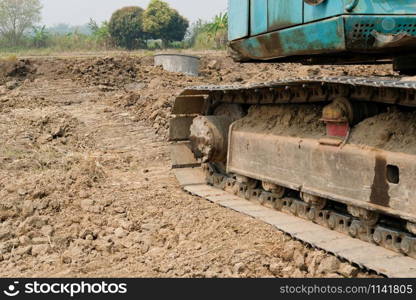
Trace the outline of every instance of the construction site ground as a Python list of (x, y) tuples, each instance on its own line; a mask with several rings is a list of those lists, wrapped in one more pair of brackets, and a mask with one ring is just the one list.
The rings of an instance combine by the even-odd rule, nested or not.
[(236, 64), (222, 52), (201, 53), (201, 77), (195, 77), (165, 72), (159, 67), (154, 67), (152, 57), (123, 54), (100, 56), (31, 57), (20, 60), (11, 58), (0, 61), (0, 277), (309, 277), (377, 277), (375, 275), (292, 239), (271, 226), (185, 193), (180, 187), (172, 173), (168, 148), (167, 133), (171, 107), (176, 95), (186, 86), (206, 84), (243, 84), (310, 75), (334, 76), (343, 75), (372, 76), (395, 76), (390, 66), (304, 66), (296, 64)]

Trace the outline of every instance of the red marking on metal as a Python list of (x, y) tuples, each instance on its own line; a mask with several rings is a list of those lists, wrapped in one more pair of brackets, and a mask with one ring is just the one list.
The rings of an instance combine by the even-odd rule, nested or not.
[(348, 123), (335, 123), (327, 122), (326, 124), (327, 134), (328, 136), (333, 137), (338, 137), (343, 138), (347, 137), (350, 129), (350, 127)]

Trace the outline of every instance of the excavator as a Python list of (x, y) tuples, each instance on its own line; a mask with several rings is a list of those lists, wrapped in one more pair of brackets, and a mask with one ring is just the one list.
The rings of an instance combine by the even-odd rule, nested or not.
[(311, 77), (290, 79), (251, 85), (213, 86), (186, 87), (175, 100), (170, 127), (170, 135), (173, 170), (183, 189), (189, 193), (263, 221), (310, 246), (335, 255), (341, 259), (388, 277), (416, 277), (416, 83), (409, 75), (416, 75), (416, 0), (228, 0), (229, 31), (229, 53), (237, 61), (247, 63), (274, 63), (297, 62), (310, 65), (337, 64), (392, 64), (398, 75), (393, 77)]

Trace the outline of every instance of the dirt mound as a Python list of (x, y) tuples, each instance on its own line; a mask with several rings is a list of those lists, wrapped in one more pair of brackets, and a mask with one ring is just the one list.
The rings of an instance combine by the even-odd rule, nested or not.
[(9, 112), (13, 109), (24, 108), (28, 109), (29, 108), (34, 108), (32, 109), (49, 106), (53, 103), (42, 96), (33, 96), (21, 94), (19, 93), (18, 88), (16, 91), (6, 92), (2, 95), (0, 91), (0, 112), (5, 112), (3, 113)]
[(65, 113), (60, 111), (48, 111), (44, 112), (41, 112), (37, 115), (33, 115), (29, 117), (22, 116), (22, 119), (18, 121), (25, 129), (25, 135), (30, 138), (34, 145), (66, 145), (77, 148), (83, 148), (85, 147), (84, 143), (86, 142), (80, 135), (80, 128), (82, 124), (80, 121)]
[(0, 114), (0, 137), (3, 142), (0, 146), (0, 218), (2, 222), (0, 226), (0, 260), (9, 266), (14, 265), (16, 259), (20, 265), (20, 259), (25, 258), (43, 256), (46, 260), (51, 254), (60, 252), (67, 248), (72, 239), (65, 222), (71, 216), (65, 215), (68, 209), (73, 210), (74, 196), (79, 199), (85, 195), (89, 189), (98, 186), (105, 181), (106, 175), (96, 156), (91, 153), (94, 145), (94, 137), (85, 134), (88, 129), (84, 123), (59, 108), (47, 108), (45, 109), (15, 109), (5, 114)]
[(217, 53), (201, 55), (201, 68), (199, 77), (192, 77), (176, 73), (169, 73), (154, 65), (152, 56), (139, 57), (131, 56), (120, 56), (101, 58), (82, 58), (70, 59), (38, 60), (39, 72), (49, 77), (53, 80), (57, 78), (69, 78), (85, 86), (96, 86), (103, 92), (116, 92), (110, 101), (113, 105), (134, 111), (137, 116), (137, 120), (146, 121), (161, 135), (166, 135), (168, 130), (168, 120), (175, 97), (179, 94), (182, 89), (188, 86), (205, 85), (211, 84), (216, 85), (242, 85), (256, 83), (262, 83), (276, 80), (307, 76), (396, 76), (390, 65), (362, 66), (305, 66), (293, 63), (267, 63), (263, 64), (245, 63), (237, 63), (223, 53)]
[[(86, 150), (91, 148), (94, 143), (92, 138), (84, 135), (85, 129), (85, 125), (78, 120), (59, 110), (17, 110), (0, 118), (0, 137), (3, 142), (0, 148), (0, 165), (3, 170), (18, 171), (44, 170), (49, 168), (65, 170), (68, 166), (74, 164), (66, 158), (66, 153), (73, 151)], [(12, 127), (8, 124), (14, 124)]]
[[(108, 92), (122, 88), (126, 85), (136, 82), (142, 65), (142, 58), (132, 56), (115, 56), (113, 57), (74, 58), (58, 58), (54, 59), (44, 58), (36, 59), (38, 65), (38, 74), (51, 80), (64, 79), (71, 79), (85, 86), (97, 86), (103, 91)], [(143, 57), (144, 65), (148, 64)]]
[(245, 130), (268, 133), (271, 134), (296, 137), (313, 138), (320, 138), (324, 136), (326, 132), (324, 123), (320, 121), (322, 114), (322, 107), (319, 105), (304, 104), (306, 105), (290, 105), (268, 106), (254, 106), (250, 108), (247, 116), (239, 121), (235, 124), (235, 129), (243, 128)]
[(390, 111), (365, 120), (356, 126), (354, 128), (352, 132), (350, 142), (354, 144), (365, 145), (382, 149), (395, 152), (401, 152), (416, 155), (416, 111), (401, 111), (397, 109), (391, 109)]
[(94, 61), (88, 60), (80, 61), (68, 66), (70, 72), (74, 75), (74, 79), (90, 85), (102, 86), (103, 90), (108, 89), (112, 89), (118, 87), (122, 87), (126, 84), (133, 82), (137, 78), (137, 74), (140, 67), (140, 59), (136, 59), (132, 57), (108, 57), (106, 58), (99, 58), (92, 60)]
[(222, 55), (209, 55), (201, 57), (201, 75), (204, 83), (227, 84), (242, 84), (263, 83), (278, 80), (282, 80), (310, 76), (362, 76), (366, 77), (373, 76), (397, 76), (390, 65), (371, 65), (343, 66), (329, 65), (309, 66), (296, 63), (236, 63), (229, 57)]
[[(17, 80), (21, 80), (26, 78), (36, 73), (36, 66), (29, 60), (25, 59), (21, 60), (13, 59), (7, 60), (0, 60), (0, 85), (5, 84), (13, 79)], [(15, 83), (10, 83), (8, 88), (11, 89), (18, 85)]]
[(139, 119), (150, 123), (161, 135), (166, 135), (168, 126), (166, 120), (170, 115), (170, 110), (176, 97), (184, 87), (200, 85), (244, 85), (256, 83), (263, 83), (278, 80), (311, 76), (396, 76), (390, 65), (362, 66), (305, 66), (294, 63), (267, 63), (263, 64), (245, 63), (236, 63), (230, 58), (221, 53), (201, 56), (201, 69), (199, 77), (191, 77), (180, 74), (169, 73), (151, 65), (144, 66), (139, 69), (137, 80), (142, 85), (137, 90), (129, 92), (134, 95), (119, 94), (114, 101), (135, 111)]

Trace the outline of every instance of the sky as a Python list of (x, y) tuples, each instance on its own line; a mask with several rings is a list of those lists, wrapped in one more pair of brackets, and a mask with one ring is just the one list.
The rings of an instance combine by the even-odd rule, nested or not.
[[(66, 23), (72, 25), (82, 25), (89, 22), (90, 17), (99, 22), (108, 20), (113, 12), (118, 9), (125, 6), (140, 6), (146, 8), (150, 0), (61, 0), (40, 0), (43, 6), (43, 14), (42, 23), (49, 26), (61, 23)], [(227, 0), (164, 0), (192, 22), (200, 18), (207, 21), (220, 12), (225, 12), (227, 7)]]

